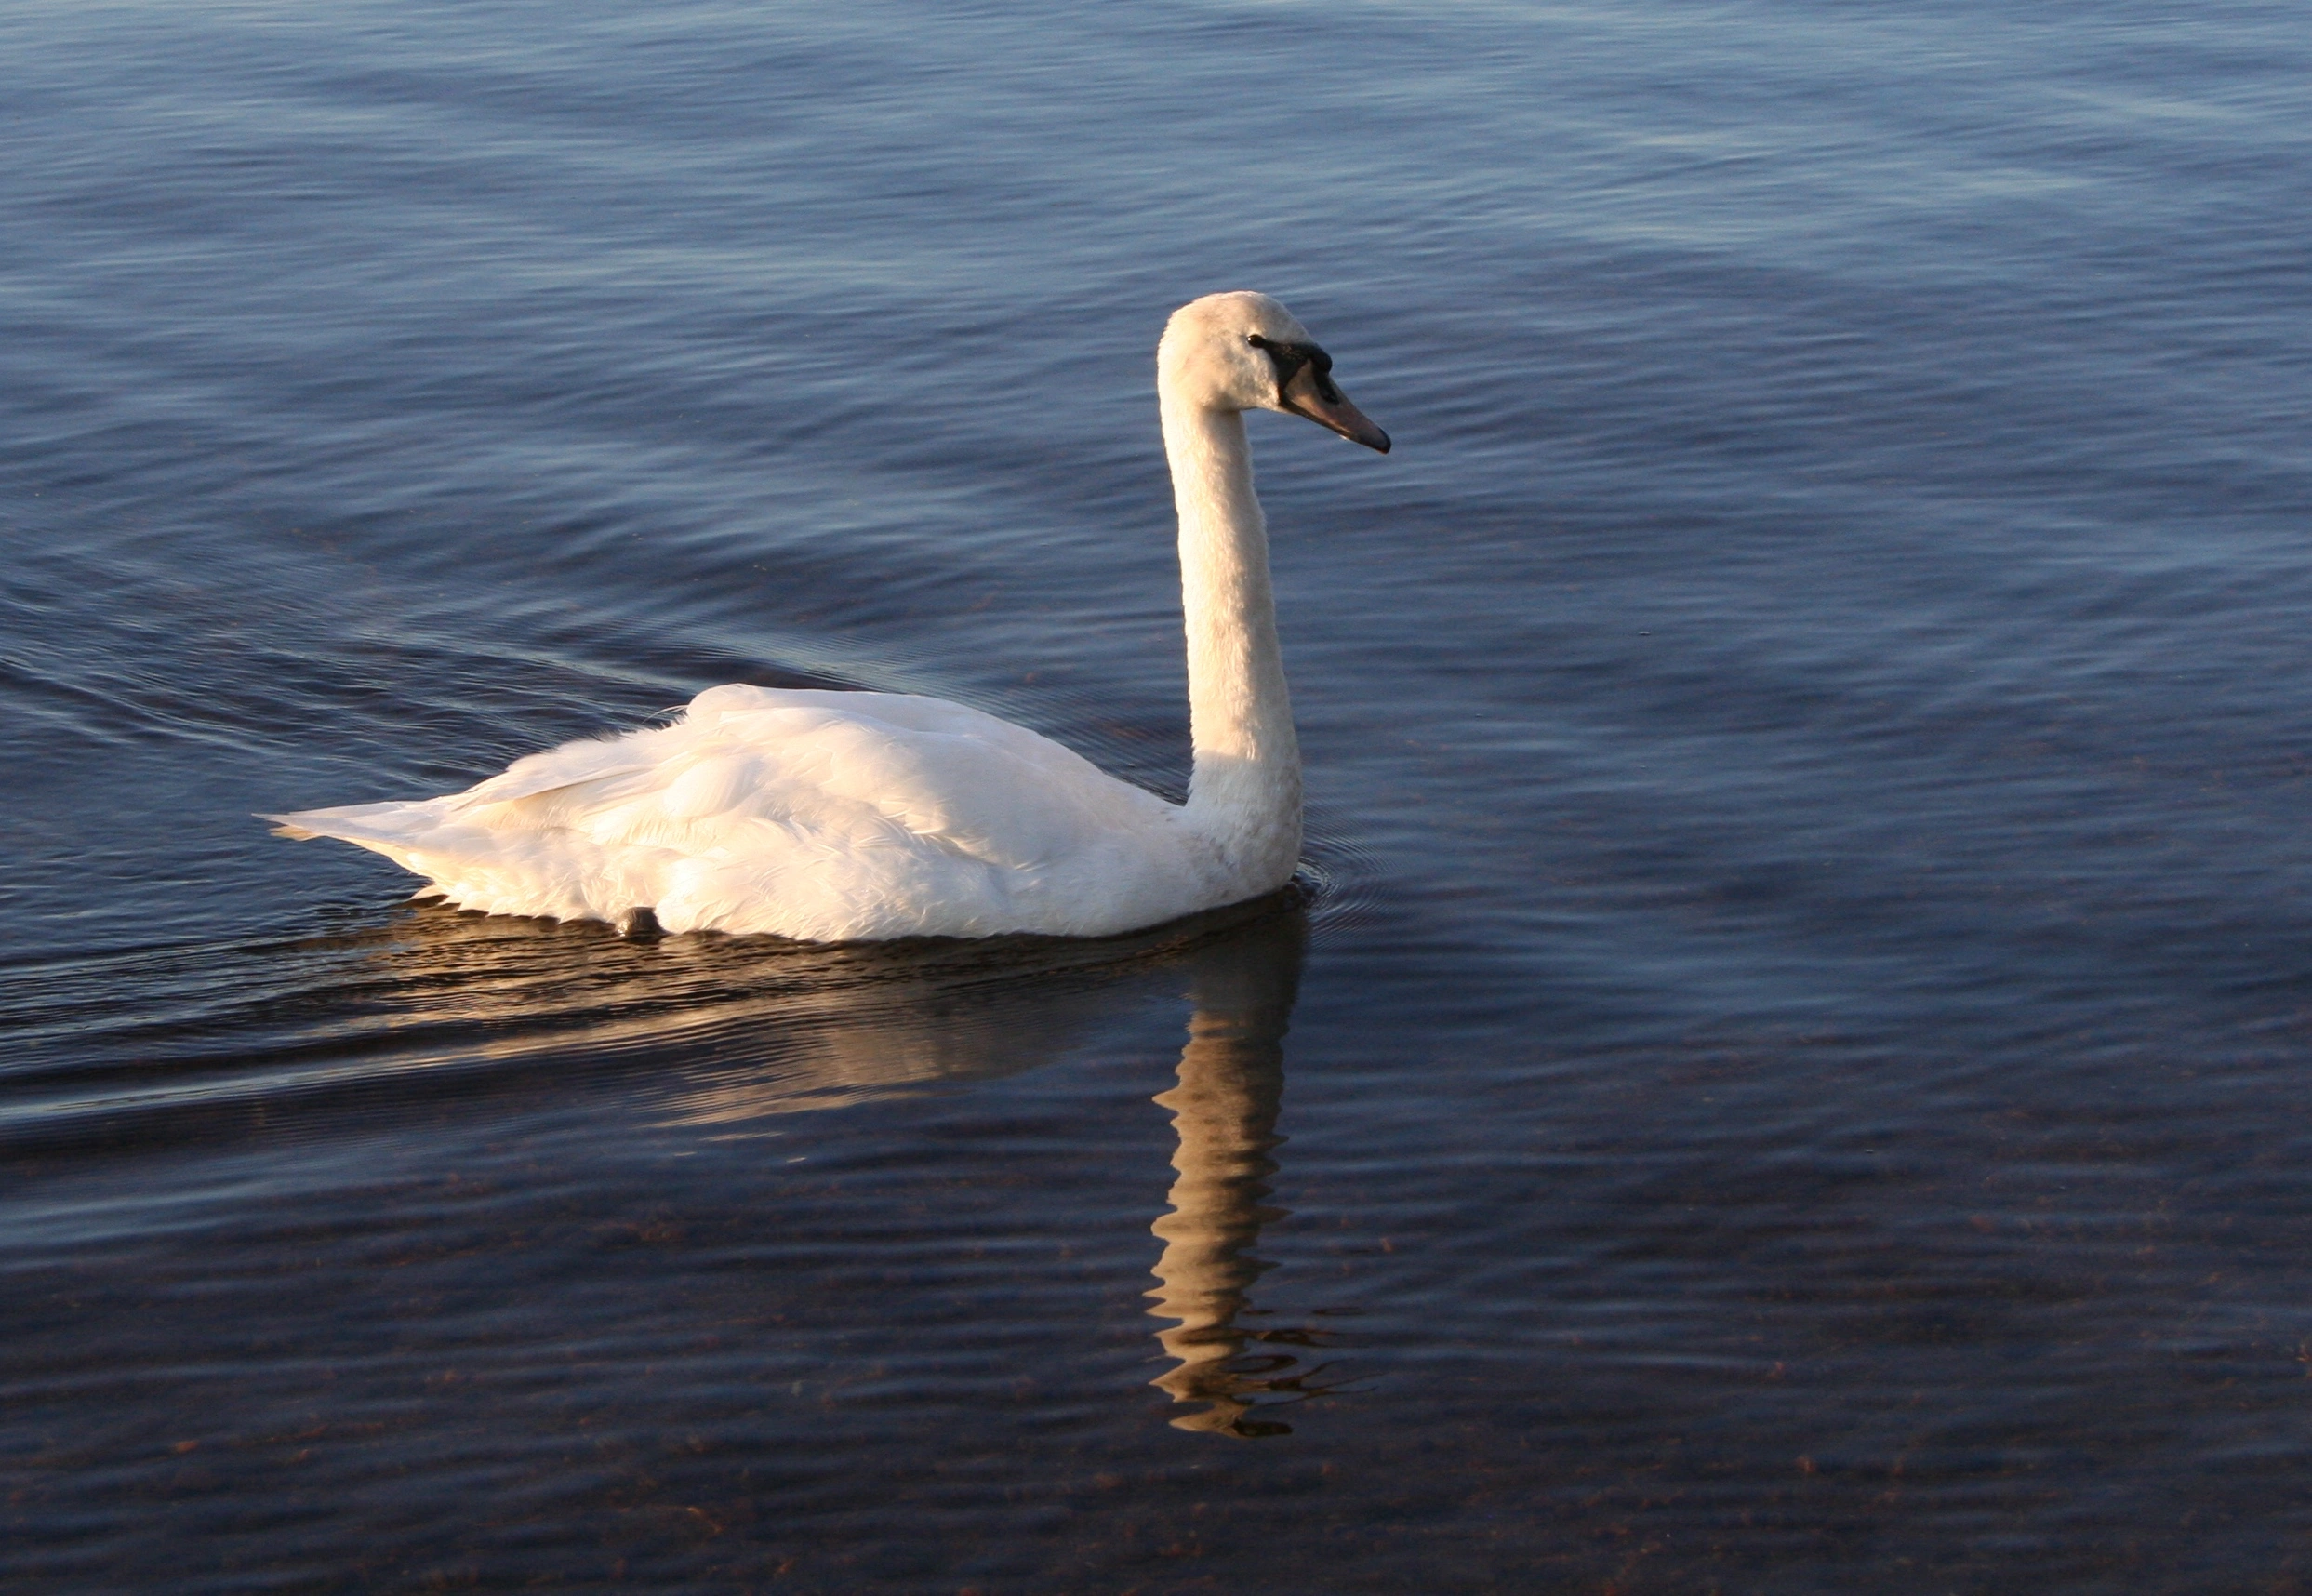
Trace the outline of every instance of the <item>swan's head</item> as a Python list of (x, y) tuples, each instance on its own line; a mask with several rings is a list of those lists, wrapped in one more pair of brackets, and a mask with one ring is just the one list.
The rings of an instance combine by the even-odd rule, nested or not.
[(1258, 408), (1298, 414), (1360, 444), (1385, 453), (1391, 447), (1388, 435), (1352, 405), (1331, 379), (1331, 359), (1285, 307), (1265, 294), (1239, 291), (1207, 295), (1179, 309), (1170, 319), (1159, 346), (1159, 379), (1162, 391), (1203, 407), (1241, 410)]

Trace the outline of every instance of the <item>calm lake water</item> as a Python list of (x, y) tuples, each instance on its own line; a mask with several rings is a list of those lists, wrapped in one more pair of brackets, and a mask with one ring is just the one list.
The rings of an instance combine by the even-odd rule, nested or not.
[[(2232, 1592), (2312, 1586), (2312, 15), (2302, 3), (1195, 3), (1175, 6), (0, 3), (0, 1579), (10, 1590), (206, 1592), (548, 1588), (718, 1592)], [(931, 691), (1015, 717), (1163, 791), (1185, 780), (1185, 684), (1151, 346), (1173, 305), (1240, 286), (1283, 297), (1399, 447), (1385, 460), (1286, 419), (1255, 424), (1313, 811), (1297, 898), (1114, 943), (819, 949), (454, 914), (370, 855), (272, 838), (251, 813), (445, 791), (565, 738), (639, 724), (725, 680)]]

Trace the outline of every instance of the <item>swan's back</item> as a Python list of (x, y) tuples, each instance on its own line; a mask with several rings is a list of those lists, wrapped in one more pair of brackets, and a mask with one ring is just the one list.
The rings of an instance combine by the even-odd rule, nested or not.
[(711, 929), (825, 940), (1035, 932), (1101, 936), (1193, 911), (1212, 893), (1212, 868), (1172, 805), (1110, 777), (1052, 740), (965, 706), (913, 696), (722, 685), (698, 695), (677, 723), (530, 755), (464, 792), (432, 800), (349, 806), (275, 817), (297, 835), (328, 835), (376, 850), (431, 881), (452, 902), (485, 911), (617, 921), (646, 907), (668, 932)]

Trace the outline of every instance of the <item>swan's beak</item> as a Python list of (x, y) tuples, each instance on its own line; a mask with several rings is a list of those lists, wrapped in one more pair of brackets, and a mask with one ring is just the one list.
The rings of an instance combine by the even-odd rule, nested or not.
[(1280, 401), (1284, 408), (1303, 416), (1349, 440), (1386, 454), (1391, 446), (1388, 434), (1361, 412), (1333, 382), (1326, 368), (1330, 362), (1311, 360), (1301, 365), (1280, 385)]

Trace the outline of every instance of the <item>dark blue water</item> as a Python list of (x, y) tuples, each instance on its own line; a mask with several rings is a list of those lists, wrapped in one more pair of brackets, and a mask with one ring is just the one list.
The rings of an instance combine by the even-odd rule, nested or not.
[[(862, 1592), (2229, 1592), (2312, 1587), (2312, 15), (2301, 4), (1240, 4), (1124, 7), (0, 4), (0, 837), (1, 1579), (27, 1592), (564, 1589)], [(1186, 777), (1182, 658), (1150, 350), (1174, 304), (1242, 286), (1290, 302), (1399, 448), (1383, 461), (1285, 419), (1255, 426), (1313, 807), (1309, 869), (1296, 899), (1117, 942), (817, 950), (448, 913), (369, 855), (273, 839), (250, 813), (445, 791), (562, 738), (637, 724), (724, 680), (927, 690), (1011, 715), (1163, 791)]]

